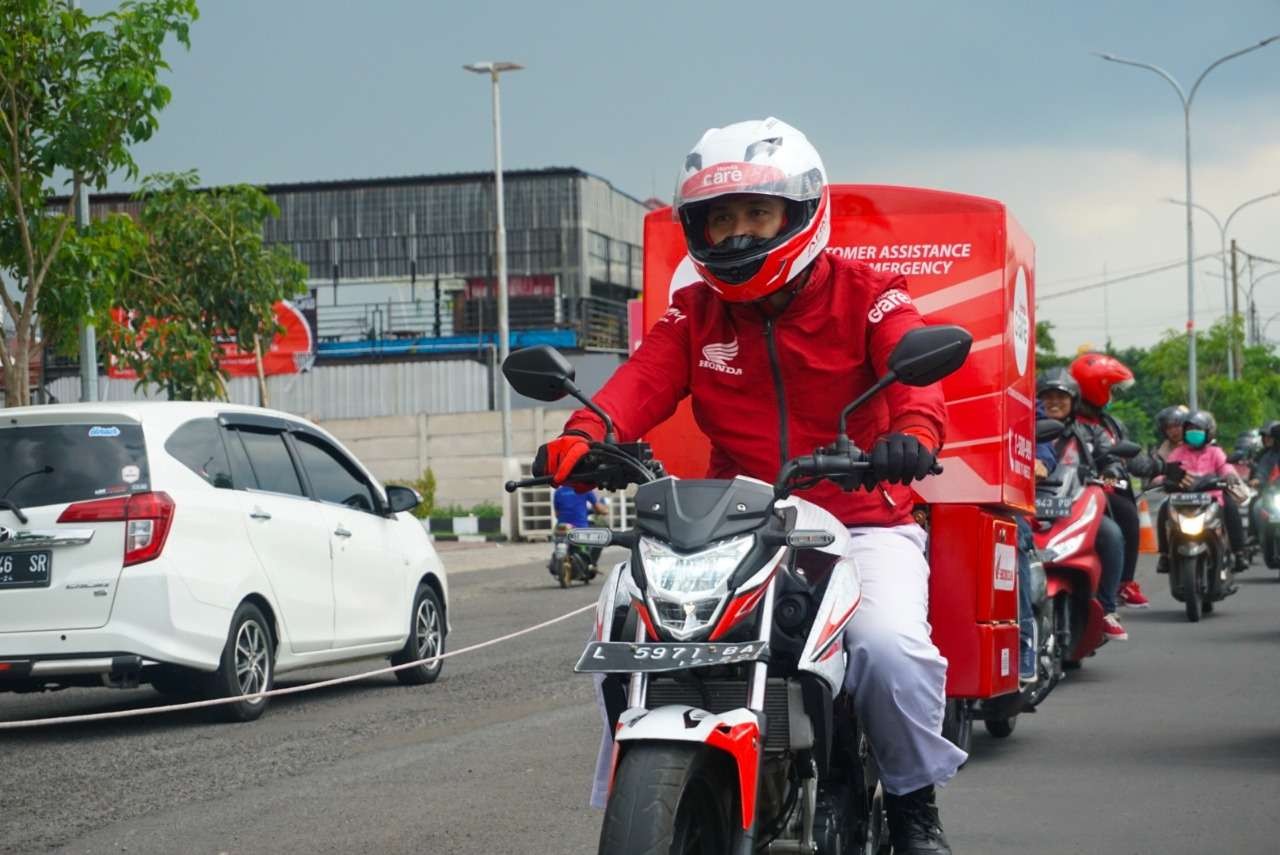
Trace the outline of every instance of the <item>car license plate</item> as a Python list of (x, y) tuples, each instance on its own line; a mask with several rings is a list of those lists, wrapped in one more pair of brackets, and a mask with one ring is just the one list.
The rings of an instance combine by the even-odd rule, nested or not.
[(51, 551), (40, 551), (36, 552), (0, 552), (0, 589), (49, 587), (51, 577)]
[(664, 644), (619, 642), (590, 642), (574, 669), (580, 673), (613, 673), (662, 672), (754, 661), (768, 660), (769, 650), (767, 642), (756, 641), (739, 644), (685, 643)]
[(1069, 515), (1072, 507), (1072, 499), (1065, 497), (1042, 497), (1036, 499), (1036, 517), (1042, 519), (1058, 519)]

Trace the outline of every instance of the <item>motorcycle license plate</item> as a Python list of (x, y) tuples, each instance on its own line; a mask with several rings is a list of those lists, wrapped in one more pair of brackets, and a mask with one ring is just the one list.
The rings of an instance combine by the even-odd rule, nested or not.
[(1069, 515), (1072, 507), (1072, 499), (1065, 497), (1041, 497), (1036, 499), (1036, 517), (1042, 519), (1058, 519)]
[(1169, 496), (1170, 502), (1179, 505), (1206, 505), (1213, 502), (1214, 498), (1211, 494), (1205, 493), (1174, 493)]
[(0, 553), (0, 589), (49, 587), (51, 575), (51, 552), (42, 551), (40, 552), (10, 553)]
[(574, 669), (579, 673), (615, 673), (662, 672), (754, 661), (768, 660), (769, 650), (767, 642), (757, 641), (740, 644), (682, 643), (665, 644), (620, 642), (590, 642)]

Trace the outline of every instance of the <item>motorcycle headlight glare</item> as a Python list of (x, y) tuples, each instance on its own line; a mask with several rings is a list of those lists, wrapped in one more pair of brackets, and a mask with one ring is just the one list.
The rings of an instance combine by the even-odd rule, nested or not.
[(706, 550), (685, 554), (676, 552), (664, 544), (647, 537), (641, 538), (639, 552), (649, 583), (661, 593), (684, 598), (704, 596), (722, 588), (737, 567), (750, 551), (754, 537), (747, 535), (726, 540)]
[(1202, 513), (1194, 515), (1178, 515), (1178, 524), (1181, 531), (1184, 535), (1191, 536), (1198, 536), (1203, 533), (1205, 522), (1206, 514)]

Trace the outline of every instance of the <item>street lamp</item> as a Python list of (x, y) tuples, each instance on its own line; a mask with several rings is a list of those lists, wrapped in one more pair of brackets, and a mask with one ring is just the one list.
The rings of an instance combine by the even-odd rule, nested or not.
[[(1235, 320), (1229, 296), (1230, 281), (1227, 274), (1226, 236), (1233, 218), (1245, 208), (1257, 203), (1280, 195), (1280, 189), (1245, 201), (1235, 208), (1223, 223), (1209, 208), (1197, 203), (1191, 203), (1190, 207), (1197, 209), (1208, 215), (1219, 229), (1221, 252), (1220, 257), (1222, 270), (1224, 297), (1224, 312)], [(1237, 379), (1235, 370), (1233, 349), (1234, 327), (1232, 326), (1228, 331), (1227, 366), (1228, 379)], [(1179, 205), (1187, 205), (1187, 201), (1166, 197), (1164, 201)]]
[(1198, 407), (1196, 346), (1194, 323), (1194, 280), (1193, 261), (1194, 255), (1192, 209), (1193, 201), (1191, 174), (1190, 110), (1195, 95), (1206, 76), (1215, 68), (1229, 60), (1268, 45), (1280, 38), (1277, 34), (1249, 47), (1233, 52), (1214, 61), (1197, 77), (1188, 95), (1170, 74), (1160, 67), (1103, 53), (1094, 53), (1104, 60), (1146, 69), (1159, 75), (1172, 85), (1180, 99), (1184, 114), (1185, 190), (1186, 203), (1187, 285), (1188, 317), (1187, 323), (1188, 351), (1189, 404), (1194, 411)]
[[(499, 79), (501, 72), (523, 70), (523, 65), (506, 61), (494, 62), (490, 61), (463, 65), (464, 69), (473, 73), (490, 75), (492, 83), (492, 96), (495, 180), (497, 293), (498, 358), (500, 364), (506, 361), (509, 351), (509, 321), (504, 198), (503, 189)], [(499, 392), (503, 458), (511, 457), (511, 437), (510, 392), (508, 384), (501, 382)]]

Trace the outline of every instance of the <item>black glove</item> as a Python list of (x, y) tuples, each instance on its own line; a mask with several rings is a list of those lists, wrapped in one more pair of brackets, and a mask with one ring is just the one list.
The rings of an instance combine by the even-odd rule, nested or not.
[(936, 455), (916, 438), (903, 433), (892, 433), (878, 439), (871, 454), (871, 481), (906, 485), (927, 475), (936, 461)]

